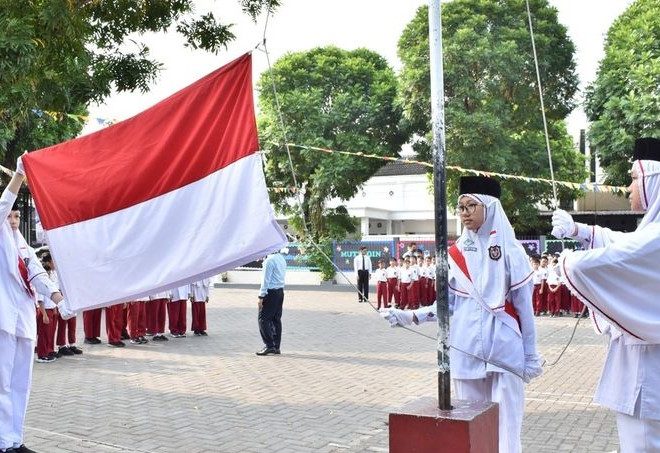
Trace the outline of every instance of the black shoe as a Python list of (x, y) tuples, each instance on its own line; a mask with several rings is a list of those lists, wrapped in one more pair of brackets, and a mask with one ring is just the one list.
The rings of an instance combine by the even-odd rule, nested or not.
[(36, 362), (43, 363), (51, 363), (56, 361), (57, 360), (55, 356), (47, 356), (45, 357), (38, 357), (36, 360)]
[(186, 338), (187, 334), (186, 336), (186, 333), (179, 333), (178, 339), (179, 338)]
[(281, 354), (281, 352), (279, 348), (276, 348), (274, 354), (279, 355)]
[(5, 450), (6, 452), (11, 453), (37, 453), (37, 452), (31, 449), (30, 449), (23, 444), (19, 447), (15, 448), (9, 448)]
[(89, 337), (91, 338), (85, 338), (84, 343), (87, 344), (101, 344), (102, 342), (99, 338), (93, 337)]
[(79, 348), (76, 346), (69, 346), (69, 350), (73, 352), (73, 354), (78, 355), (83, 354), (83, 351)]
[(201, 331), (200, 330), (199, 335), (203, 336), (207, 336), (209, 335), (205, 332), (207, 331)]
[(201, 336), (201, 335), (200, 331), (194, 331), (194, 335), (197, 336)]
[(127, 330), (125, 329), (123, 329), (121, 333), (121, 339), (124, 340), (129, 340), (130, 338), (130, 336)]
[(113, 347), (117, 347), (120, 348), (125, 347), (125, 343), (121, 341), (116, 341), (118, 342), (109, 342), (108, 345)]
[(74, 352), (70, 350), (70, 348), (66, 346), (61, 346), (63, 347), (59, 347), (58, 352), (61, 356), (69, 356), (74, 355)]
[(149, 340), (145, 338), (147, 337), (141, 336), (140, 335), (139, 340), (141, 344), (145, 344), (149, 342)]
[(265, 347), (260, 351), (256, 352), (256, 355), (261, 356), (265, 356), (271, 354), (277, 354), (277, 350), (275, 348), (271, 348)]

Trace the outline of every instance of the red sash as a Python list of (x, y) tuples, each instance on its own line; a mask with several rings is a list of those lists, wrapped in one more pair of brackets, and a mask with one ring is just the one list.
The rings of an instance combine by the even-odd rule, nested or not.
[(23, 281), (25, 288), (30, 295), (33, 296), (34, 294), (29, 281), (29, 275), (28, 270), (23, 260), (19, 255), (18, 260), (18, 265), (19, 273)]
[[(471, 277), (469, 273), (465, 259), (463, 255), (455, 244), (448, 249), (448, 253), (459, 268), (462, 273), (466, 276), (469, 281), (471, 281)], [(520, 329), (520, 320), (517, 312), (512, 302), (506, 300), (504, 306), (504, 311), (514, 319), (517, 323)]]

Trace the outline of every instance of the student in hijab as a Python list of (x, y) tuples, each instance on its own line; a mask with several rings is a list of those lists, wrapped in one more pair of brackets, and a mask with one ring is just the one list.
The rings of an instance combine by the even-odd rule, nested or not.
[(632, 182), (629, 187), (631, 210), (646, 212), (635, 232), (627, 233), (616, 232), (606, 228), (576, 223), (568, 213), (558, 209), (553, 215), (553, 234), (557, 237), (572, 237), (582, 242), (586, 250), (564, 254), (560, 259), (560, 269), (571, 292), (589, 307), (595, 330), (609, 337), (609, 344), (604, 366), (594, 401), (615, 411), (622, 453), (660, 451), (660, 197), (660, 140), (656, 138), (640, 138), (635, 143), (631, 172)]
[[(464, 227), (461, 236), (449, 250), (449, 305), (451, 316), (449, 337), (451, 370), (455, 393), (457, 399), (497, 402), (499, 406), (499, 452), (515, 453), (521, 451), (520, 439), (524, 409), (524, 383), (542, 374), (541, 359), (536, 350), (536, 335), (532, 303), (533, 273), (525, 250), (516, 239), (513, 229), (500, 203), (501, 187), (496, 180), (479, 176), (461, 177), (457, 212)], [(386, 309), (382, 313), (392, 326), (416, 324), (436, 320), (436, 304), (413, 311)]]

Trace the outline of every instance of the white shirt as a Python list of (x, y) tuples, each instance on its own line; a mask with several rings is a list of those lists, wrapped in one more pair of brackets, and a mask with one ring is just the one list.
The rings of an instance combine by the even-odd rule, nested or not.
[(372, 264), (369, 255), (362, 255), (360, 252), (354, 259), (354, 271), (357, 273), (358, 270), (366, 270), (370, 273), (372, 273)]
[(190, 285), (191, 287), (191, 293), (193, 296), (193, 302), (205, 302), (209, 295), (210, 279), (204, 279), (194, 283)]
[(382, 268), (377, 268), (374, 273), (376, 281), (379, 282), (385, 282), (387, 281), (387, 277), (386, 270), (385, 268), (381, 269)]
[(171, 289), (172, 297), (172, 301), (176, 301), (187, 300), (189, 296), (190, 290), (190, 285), (187, 285), (179, 287)]
[(558, 267), (554, 266), (548, 271), (546, 279), (548, 285), (556, 286), (560, 284), (560, 282), (558, 272)]
[(403, 283), (408, 284), (412, 282), (411, 275), (411, 268), (405, 268), (405, 267), (400, 269), (399, 274), (399, 278), (402, 284)]
[[(58, 307), (51, 299), (49, 294), (45, 295), (39, 292), (37, 294), (37, 301), (43, 303), (44, 309), (54, 309)], [(59, 288), (59, 280), (56, 271), (51, 271), (48, 275), (51, 280)]]
[(166, 291), (158, 293), (157, 293), (150, 296), (150, 300), (165, 299), (170, 299), (171, 295), (170, 291)]
[(533, 282), (535, 285), (539, 285), (543, 282), (542, 281), (546, 276), (546, 272), (543, 272), (541, 268), (538, 268), (538, 269), (534, 271), (533, 278)]
[(13, 232), (7, 219), (17, 196), (6, 189), (0, 198), (0, 261), (0, 330), (17, 337), (32, 339), (36, 339), (36, 299), (34, 295), (30, 295), (25, 288), (19, 273), (18, 264), (19, 254), (23, 259), (27, 259), (28, 277), (38, 292), (48, 294), (48, 297), (59, 290), (48, 277), (33, 249), (26, 246), (20, 232)]
[[(610, 339), (604, 366), (594, 398), (594, 401), (615, 411), (644, 419), (660, 420), (660, 345), (654, 344), (626, 344), (627, 338), (624, 334), (613, 338), (610, 334)], [(612, 231), (595, 225), (594, 230), (603, 240), (603, 246), (622, 238), (625, 233)], [(588, 240), (581, 240), (586, 247), (593, 246)]]
[(419, 279), (419, 267), (416, 265), (411, 265), (409, 269), (410, 271), (410, 276), (412, 281), (418, 281)]
[(399, 271), (398, 267), (394, 266), (390, 266), (386, 268), (386, 275), (388, 279), (391, 278), (398, 278), (399, 272)]

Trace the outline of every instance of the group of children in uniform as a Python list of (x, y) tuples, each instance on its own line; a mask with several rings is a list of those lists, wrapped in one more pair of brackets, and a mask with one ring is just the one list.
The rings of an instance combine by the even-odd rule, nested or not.
[(415, 309), (421, 306), (428, 306), (433, 304), (436, 298), (435, 285), (435, 258), (428, 255), (424, 256), (420, 251), (414, 254), (407, 254), (398, 259), (391, 258), (388, 267), (383, 259), (378, 261), (378, 267), (374, 273), (376, 283), (378, 308), (389, 308), (394, 300), (395, 308), (406, 309)]
[[(534, 284), (533, 299), (534, 315), (539, 316), (548, 314), (552, 317), (557, 317), (572, 313), (575, 318), (579, 317), (583, 312), (584, 305), (575, 295), (570, 292), (564, 282), (564, 278), (558, 268), (558, 254), (552, 255), (544, 255), (538, 256), (531, 256), (530, 259), (533, 270), (533, 280)], [(587, 316), (586, 311), (582, 316)]]
[[(152, 341), (168, 341), (165, 332), (166, 317), (169, 318), (169, 331), (172, 338), (186, 338), (187, 301), (190, 301), (192, 318), (191, 329), (195, 336), (207, 336), (206, 313), (206, 304), (209, 299), (210, 279), (204, 279), (197, 282), (133, 301), (116, 304), (108, 307), (89, 310), (83, 312), (85, 344), (100, 344), (101, 322), (102, 312), (105, 311), (106, 330), (109, 347), (125, 347), (124, 340), (130, 340), (130, 344), (144, 344), (149, 342), (147, 336), (151, 337)], [(83, 354), (82, 350), (76, 346), (76, 317), (66, 320), (59, 318), (55, 304), (48, 297), (37, 293), (37, 362), (50, 363), (63, 356)], [(40, 257), (50, 279), (57, 284), (57, 273), (50, 253), (46, 251)]]

